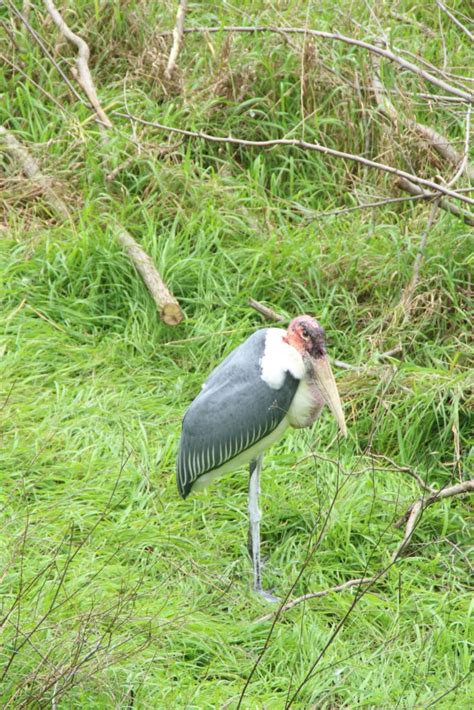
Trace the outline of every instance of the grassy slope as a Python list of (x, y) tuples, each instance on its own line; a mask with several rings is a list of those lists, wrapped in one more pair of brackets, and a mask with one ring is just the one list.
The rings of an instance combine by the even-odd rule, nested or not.
[[(13, 608), (2, 632), (0, 698), (4, 707), (50, 706), (54, 690), (62, 694), (57, 707), (129, 707), (133, 691), (135, 707), (232, 708), (269, 632), (269, 623), (253, 624), (266, 607), (249, 592), (250, 564), (246, 556), (246, 478), (243, 472), (225, 478), (208, 493), (182, 503), (174, 486), (174, 458), (182, 413), (213, 365), (261, 323), (245, 304), (251, 294), (286, 314), (315, 312), (327, 329), (333, 356), (356, 363), (373, 362), (373, 369), (337, 375), (349, 418), (350, 440), (334, 444), (335, 424), (326, 414), (313, 430), (291, 433), (267, 455), (263, 483), (265, 582), (285, 595), (328, 515), (324, 534), (294, 593), (319, 590), (383, 568), (402, 535), (391, 523), (419, 493), (416, 483), (399, 472), (375, 470), (366, 448), (416, 468), (436, 487), (458, 479), (468, 451), (468, 316), (470, 250), (467, 227), (443, 213), (431, 231), (411, 321), (404, 324), (395, 308), (409, 276), (429, 208), (421, 205), (391, 206), (308, 223), (298, 208), (320, 211), (391, 192), (390, 179), (295, 150), (239, 151), (192, 142), (179, 144), (171, 155), (159, 156), (168, 136), (138, 126), (133, 147), (128, 123), (120, 121), (105, 150), (87, 109), (70, 97), (57, 72), (2, 10), (17, 49), (7, 38), (4, 53), (61, 103), (62, 111), (31, 83), (9, 71), (3, 88), (2, 122), (26, 140), (78, 214), (76, 225), (55, 225), (34, 194), (24, 199), (25, 184), (6, 163), (2, 243), (2, 422), (0, 584), (2, 616)], [(324, 61), (342, 75), (363, 80), (369, 71), (365, 55), (342, 45), (320, 43), (307, 56), (303, 128), (299, 58), (276, 36), (224, 37), (189, 37), (180, 59), (180, 86), (164, 87), (157, 81), (167, 55), (153, 29), (173, 26), (172, 4), (128, 3), (126, 9), (80, 2), (66, 15), (71, 25), (91, 42), (93, 68), (104, 104), (168, 123), (246, 137), (304, 136), (343, 149), (370, 154), (431, 176), (434, 172), (409, 135), (388, 136), (378, 117), (319, 64)], [(297, 707), (426, 707), (451, 687), (459, 685), (438, 707), (469, 707), (469, 596), (467, 582), (468, 508), (459, 501), (446, 501), (426, 511), (407, 555), (358, 603), (296, 700)], [(355, 598), (350, 590), (296, 608), (278, 624), (246, 695), (245, 707), (280, 708), (302, 680)], [(115, 243), (106, 221), (116, 214), (150, 252), (186, 311), (187, 321), (173, 330), (158, 322), (148, 294)], [(429, 3), (377, 5), (377, 12), (393, 41), (440, 65), (444, 57), (437, 16)], [(270, 9), (261, 1), (210, 11), (207, 3), (192, 3), (189, 24), (249, 23), (242, 10), (261, 23), (304, 24), (307, 6), (297, 2)], [(366, 24), (369, 39), (378, 30), (364, 3), (341, 3), (342, 16), (327, 2), (309, 10), (310, 26), (363, 36), (349, 18)], [(430, 108), (415, 101), (404, 109), (461, 142), (464, 110)], [(468, 44), (454, 27), (442, 19), (450, 65), (468, 65)], [(396, 366), (375, 367), (375, 355), (402, 342), (405, 356)], [(57, 34), (41, 12), (32, 12), (31, 21), (53, 49)], [(104, 180), (103, 160), (109, 170), (123, 164), (112, 186)], [(339, 460), (339, 470), (329, 461), (303, 457), (313, 450)], [(463, 459), (453, 467), (457, 434)], [(63, 44), (57, 57), (73, 55)], [(387, 83), (396, 76), (385, 67)], [(404, 87), (417, 85), (404, 75)]]

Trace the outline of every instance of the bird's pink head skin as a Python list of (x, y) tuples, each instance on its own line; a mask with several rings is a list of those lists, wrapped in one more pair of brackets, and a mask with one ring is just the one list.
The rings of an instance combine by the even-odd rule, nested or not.
[(292, 320), (288, 328), (284, 340), (298, 351), (301, 355), (306, 368), (307, 375), (316, 387), (338, 422), (339, 428), (345, 437), (347, 433), (344, 414), (337, 387), (326, 350), (324, 330), (315, 319), (307, 315), (301, 315)]
[(320, 358), (326, 355), (325, 340), (325, 334), (323, 329), (317, 321), (312, 317), (308, 315), (301, 315), (292, 320), (288, 327), (285, 339), (287, 343), (293, 346), (304, 357), (308, 355), (314, 359)]

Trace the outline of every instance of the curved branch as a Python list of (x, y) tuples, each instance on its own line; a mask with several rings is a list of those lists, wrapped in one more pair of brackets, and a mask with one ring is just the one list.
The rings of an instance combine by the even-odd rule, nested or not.
[(52, 0), (44, 0), (44, 3), (51, 17), (63, 36), (71, 43), (75, 45), (78, 51), (78, 56), (76, 61), (77, 67), (77, 78), (82, 87), (89, 99), (98, 117), (107, 128), (112, 128), (112, 123), (105, 113), (101, 106), (89, 68), (88, 63), (90, 52), (88, 45), (83, 39), (73, 32), (70, 29), (55, 6)]
[(213, 135), (200, 131), (192, 131), (173, 127), (160, 123), (145, 120), (127, 113), (113, 111), (113, 114), (131, 120), (135, 122), (193, 138), (199, 138), (211, 142), (251, 147), (267, 148), (280, 145), (285, 146), (292, 146), (325, 154), (330, 156), (354, 161), (372, 168), (383, 171), (425, 186), (437, 193), (441, 193), (469, 204), (474, 205), (474, 199), (466, 196), (445, 186), (388, 165), (362, 157), (362, 156), (333, 149), (323, 145), (298, 139), (275, 139), (263, 141), (239, 139), (230, 136), (226, 137)]
[[(185, 28), (183, 33), (199, 33), (236, 32), (245, 33), (268, 32), (284, 35), (291, 34), (297, 34), (306, 35), (338, 41), (367, 50), (392, 61), (411, 72), (449, 93), (459, 97), (470, 103), (474, 103), (474, 94), (456, 87), (435, 76), (426, 70), (409, 61), (404, 59), (390, 50), (341, 34), (298, 27), (248, 26), (229, 26), (225, 25), (220, 27), (203, 27)], [(160, 33), (162, 37), (172, 34), (168, 31)]]

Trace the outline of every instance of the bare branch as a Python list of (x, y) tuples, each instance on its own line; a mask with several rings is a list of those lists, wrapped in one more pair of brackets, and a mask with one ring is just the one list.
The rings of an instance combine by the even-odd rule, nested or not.
[[(421, 498), (413, 503), (403, 517), (395, 523), (395, 527), (400, 527), (406, 522), (406, 527), (404, 537), (392, 554), (390, 564), (373, 576), (353, 579), (339, 585), (320, 591), (303, 595), (285, 603), (277, 610), (257, 619), (255, 623), (265, 622), (271, 620), (275, 621), (281, 614), (310, 599), (325, 597), (330, 594), (340, 592), (353, 587), (358, 587), (358, 598), (365, 594), (374, 583), (384, 576), (389, 569), (395, 564), (410, 541), (421, 513), (425, 508), (441, 499), (474, 491), (474, 479), (436, 492), (432, 495), (425, 499)], [(365, 585), (364, 589), (360, 588)]]
[(474, 199), (435, 182), (418, 177), (418, 176), (382, 163), (370, 160), (358, 155), (336, 150), (320, 144), (297, 139), (276, 139), (261, 141), (240, 139), (229, 136), (228, 137), (212, 135), (201, 131), (193, 131), (177, 128), (156, 122), (148, 121), (127, 113), (113, 111), (114, 115), (131, 120), (135, 122), (189, 137), (202, 139), (210, 142), (221, 143), (250, 147), (267, 148), (277, 146), (293, 146), (303, 149), (316, 151), (330, 156), (354, 161), (372, 168), (401, 177), (418, 184), (423, 185), (433, 190), (470, 204), (474, 205)]
[(249, 305), (269, 320), (277, 321), (280, 322), (285, 320), (284, 316), (276, 313), (275, 311), (252, 298), (249, 298), (248, 303)]
[(115, 223), (115, 229), (116, 237), (125, 250), (128, 256), (142, 277), (156, 305), (161, 318), (167, 325), (177, 325), (183, 320), (184, 316), (177, 301), (167, 288), (153, 263), (151, 258), (138, 244), (130, 234), (122, 225)]
[(169, 80), (175, 67), (182, 40), (183, 35), (185, 15), (187, 7), (187, 0), (180, 0), (179, 3), (176, 18), (176, 23), (173, 32), (173, 43), (166, 68), (164, 74), (165, 78)]
[[(177, 325), (184, 317), (177, 301), (167, 288), (163, 281), (152, 260), (122, 225), (115, 221), (114, 226), (115, 236), (142, 277), (156, 305), (161, 318), (167, 325)], [(0, 125), (0, 138), (5, 144), (5, 150), (12, 154), (21, 166), (24, 173), (30, 178), (36, 182), (56, 217), (62, 221), (68, 219), (70, 215), (65, 202), (55, 193), (50, 184), (50, 179), (42, 174), (37, 163), (29, 153), (11, 133)]]
[[(185, 28), (183, 33), (207, 33), (228, 32), (245, 33), (270, 32), (283, 35), (288, 34), (295, 34), (308, 35), (341, 42), (364, 49), (390, 60), (442, 89), (447, 92), (459, 97), (470, 103), (474, 103), (474, 94), (455, 87), (389, 50), (342, 34), (315, 30), (299, 27), (278, 27), (262, 26), (238, 26), (204, 27)], [(170, 31), (159, 33), (163, 36), (171, 35)]]
[(2, 126), (0, 126), (0, 147), (3, 142), (5, 151), (11, 154), (18, 163), (25, 175), (36, 183), (55, 215), (62, 220), (67, 220), (70, 216), (69, 211), (65, 203), (55, 192), (51, 186), (51, 179), (43, 175), (37, 163), (27, 150), (18, 140), (15, 136)]
[(76, 34), (72, 32), (56, 8), (52, 0), (44, 0), (44, 3), (51, 17), (63, 36), (71, 43), (75, 45), (78, 51), (78, 56), (76, 61), (77, 69), (77, 79), (88, 97), (101, 122), (108, 128), (112, 128), (112, 123), (105, 113), (99, 101), (93, 80), (89, 69), (88, 62), (90, 55), (90, 51), (86, 42)]
[(468, 28), (459, 21), (450, 11), (444, 4), (441, 0), (436, 0), (438, 6), (449, 18), (458, 28), (462, 30), (471, 41), (474, 42), (474, 34), (470, 32)]
[[(474, 167), (468, 163), (468, 152), (464, 151), (464, 155), (458, 152), (447, 138), (430, 127), (408, 118), (401, 116), (389, 98), (381, 80), (380, 71), (380, 57), (375, 55), (371, 57), (373, 71), (372, 78), (372, 88), (379, 112), (381, 113), (393, 123), (397, 125), (401, 122), (405, 123), (412, 131), (422, 139), (440, 155), (445, 160), (457, 168), (460, 168), (460, 175), (464, 172), (472, 181), (474, 178)], [(468, 111), (468, 116), (466, 130), (466, 134), (469, 135), (469, 126), (470, 114)]]
[[(370, 583), (374, 580), (374, 577), (370, 577), (366, 578), (353, 579), (339, 585), (320, 591), (312, 593), (308, 593), (299, 597), (298, 597), (282, 606), (280, 612), (283, 613), (306, 601), (311, 599), (324, 597), (330, 594), (342, 591), (355, 586), (359, 586)], [(274, 611), (258, 619), (257, 619), (255, 623), (265, 622), (272, 619), (274, 615)]]
[[(410, 506), (404, 515), (395, 523), (395, 527), (400, 528), (410, 517), (415, 509), (419, 511), (418, 514), (425, 509), (439, 500), (450, 497), (474, 492), (474, 478), (455, 485), (441, 489), (426, 498), (421, 498)], [(421, 507), (418, 510), (418, 503)]]
[[(461, 209), (446, 199), (442, 198), (439, 202), (439, 207), (444, 210), (460, 218), (468, 225), (474, 227), (474, 216), (467, 211)], [(429, 193), (424, 192), (422, 188), (410, 181), (404, 178), (399, 178), (396, 182), (396, 186), (412, 195), (421, 197), (424, 195), (428, 195)]]

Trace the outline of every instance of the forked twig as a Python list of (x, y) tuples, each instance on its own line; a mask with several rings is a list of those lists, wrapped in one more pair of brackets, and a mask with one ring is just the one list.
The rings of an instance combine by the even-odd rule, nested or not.
[(70, 29), (55, 6), (53, 0), (44, 0), (44, 4), (51, 17), (63, 36), (71, 43), (75, 45), (78, 51), (77, 61), (76, 59), (77, 70), (76, 77), (89, 99), (100, 121), (108, 128), (112, 128), (112, 123), (101, 106), (89, 68), (88, 63), (90, 55), (90, 51), (87, 43)]
[(187, 0), (180, 0), (179, 3), (176, 18), (176, 23), (173, 32), (173, 42), (168, 61), (164, 74), (165, 78), (169, 80), (175, 67), (183, 36), (185, 15), (187, 7)]
[(416, 518), (421, 511), (440, 500), (445, 498), (474, 492), (474, 478), (455, 485), (447, 487), (435, 492), (427, 498), (421, 498), (416, 501), (410, 506), (404, 515), (400, 517), (395, 524), (395, 528), (400, 528), (403, 524), (411, 518), (415, 509), (417, 512)]
[[(474, 216), (467, 211), (460, 208), (445, 198), (441, 198), (439, 201), (439, 207), (444, 210), (460, 218), (468, 225), (474, 227)], [(404, 178), (398, 178), (395, 183), (397, 187), (414, 196), (424, 197), (428, 199), (433, 199), (433, 196), (429, 197), (425, 191), (419, 186)]]

